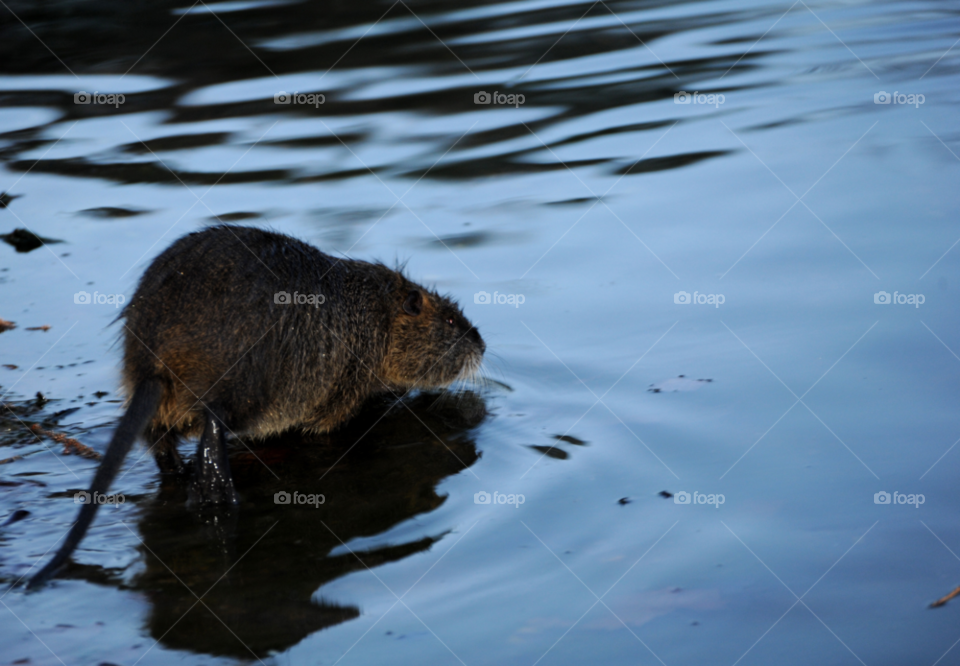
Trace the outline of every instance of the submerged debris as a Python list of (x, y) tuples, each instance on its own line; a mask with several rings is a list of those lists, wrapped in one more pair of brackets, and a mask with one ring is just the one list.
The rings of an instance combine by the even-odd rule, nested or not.
[(5, 527), (21, 520), (22, 520), (30, 515), (29, 511), (22, 509), (20, 509), (13, 512), (6, 521), (1, 524), (0, 523), (0, 527)]
[(0, 332), (2, 332), (16, 328), (15, 322), (8, 321), (0, 318)]
[(669, 379), (659, 383), (650, 385), (649, 391), (655, 393), (666, 392), (689, 391), (697, 390), (707, 383), (713, 382), (713, 379), (699, 379), (695, 380), (686, 378), (684, 375), (680, 375), (676, 378)]
[(12, 195), (7, 192), (2, 192), (0, 195), (0, 209), (7, 208), (10, 203), (15, 199), (23, 195)]
[(542, 454), (555, 459), (564, 460), (568, 458), (569, 456), (567, 452), (559, 448), (555, 447), (538, 445), (530, 445), (529, 448), (536, 450)]
[(958, 587), (945, 596), (930, 604), (930, 608), (934, 608), (942, 606), (949, 602), (952, 599), (960, 594), (960, 587)]
[(263, 217), (263, 213), (256, 212), (241, 211), (237, 212), (226, 213), (219, 216), (215, 215), (207, 219), (216, 222), (232, 222)]
[(34, 250), (46, 244), (61, 243), (65, 241), (56, 239), (44, 238), (26, 229), (18, 228), (8, 234), (0, 234), (0, 239), (13, 246), (17, 252), (24, 253)]
[(94, 450), (69, 437), (64, 434), (45, 430), (38, 424), (31, 424), (30, 429), (36, 434), (48, 437), (54, 441), (64, 445), (63, 455), (77, 454), (83, 457), (97, 460), (101, 459), (101, 455)]
[(131, 217), (144, 214), (151, 211), (106, 206), (102, 207), (91, 208), (80, 211), (80, 214), (102, 219), (121, 218)]

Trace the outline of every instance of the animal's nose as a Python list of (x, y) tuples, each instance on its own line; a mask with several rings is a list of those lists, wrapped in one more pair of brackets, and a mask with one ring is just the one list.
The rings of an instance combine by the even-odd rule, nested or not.
[(486, 347), (484, 342), (481, 337), (478, 331), (475, 327), (471, 327), (470, 332), (470, 337), (472, 341), (480, 346), (481, 353), (485, 352)]

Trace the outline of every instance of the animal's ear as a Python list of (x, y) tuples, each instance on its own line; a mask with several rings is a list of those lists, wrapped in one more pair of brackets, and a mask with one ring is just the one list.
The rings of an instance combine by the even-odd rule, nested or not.
[(421, 292), (418, 290), (411, 290), (408, 294), (403, 304), (403, 309), (408, 315), (417, 316), (422, 312), (423, 302), (423, 298)]

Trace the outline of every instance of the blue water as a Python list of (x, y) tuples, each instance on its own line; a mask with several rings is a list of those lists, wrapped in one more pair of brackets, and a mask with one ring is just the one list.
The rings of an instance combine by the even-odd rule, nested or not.
[[(311, 442), (237, 445), (234, 461), (244, 502), (236, 524), (223, 529), (196, 520), (162, 487), (152, 461), (136, 452), (114, 488), (129, 500), (100, 514), (69, 575), (36, 594), (8, 591), (0, 601), (2, 663), (265, 664), (960, 664), (960, 603), (927, 607), (960, 584), (958, 353), (960, 129), (957, 125), (960, 17), (949, 3), (600, 2), (494, 4), (404, 3), (349, 7), (312, 3), (153, 4), (148, 10), (78, 1), (41, 14), (26, 3), (11, 3), (1, 26), (0, 190), (19, 196), (0, 210), (0, 234), (22, 227), (59, 242), (23, 254), (0, 244), (0, 317), (17, 324), (0, 337), (1, 386), (5, 411), (0, 470), (0, 515), (26, 509), (28, 517), (0, 528), (0, 576), (12, 584), (38, 565), (74, 520), (73, 491), (86, 487), (96, 465), (26, 431), (37, 420), (102, 451), (121, 412), (114, 305), (74, 303), (75, 293), (131, 296), (141, 272), (174, 238), (223, 218), (291, 233), (333, 254), (407, 263), (411, 276), (454, 295), (487, 341), (486, 381), (474, 387), (489, 414), (481, 421), (388, 419), (369, 454), (344, 460)], [(323, 508), (275, 506), (269, 499), (277, 489), (327, 495)], [(79, 91), (125, 97), (122, 105), (76, 104)], [(324, 95), (323, 104), (276, 104), (280, 92)], [(477, 504), (481, 492), (523, 495), (523, 504)], [(475, 104), (479, 93), (514, 95), (513, 104)], [(713, 504), (677, 504), (684, 492)]]

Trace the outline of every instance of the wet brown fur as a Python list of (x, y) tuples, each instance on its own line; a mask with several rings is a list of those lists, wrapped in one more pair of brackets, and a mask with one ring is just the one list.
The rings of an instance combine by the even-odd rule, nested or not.
[[(163, 388), (161, 402), (145, 434), (161, 469), (169, 472), (181, 464), (176, 447), (181, 438), (201, 435), (205, 405), (218, 405), (228, 430), (266, 437), (295, 427), (318, 434), (334, 429), (350, 418), (365, 400), (375, 393), (444, 386), (477, 370), (485, 347), (481, 338), (454, 302), (409, 280), (403, 273), (380, 264), (334, 258), (297, 239), (258, 229), (223, 225), (181, 237), (149, 267), (129, 305), (123, 310), (124, 384), (129, 396), (146, 378), (160, 378)], [(275, 303), (277, 292), (324, 295), (323, 305)], [(421, 306), (418, 315), (406, 312), (403, 305), (416, 293)]]

